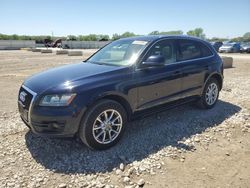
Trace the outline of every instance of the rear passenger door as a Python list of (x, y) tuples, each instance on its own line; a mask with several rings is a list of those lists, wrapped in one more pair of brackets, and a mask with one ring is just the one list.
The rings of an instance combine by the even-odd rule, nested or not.
[(213, 54), (209, 48), (201, 42), (193, 40), (183, 39), (179, 39), (181, 40), (177, 40), (177, 47), (178, 45), (177, 54), (177, 60), (182, 66), (182, 77), (183, 75), (182, 86), (181, 85), (183, 97), (186, 97), (200, 94), (203, 86), (206, 75), (209, 71), (210, 67), (212, 64), (212, 58)]

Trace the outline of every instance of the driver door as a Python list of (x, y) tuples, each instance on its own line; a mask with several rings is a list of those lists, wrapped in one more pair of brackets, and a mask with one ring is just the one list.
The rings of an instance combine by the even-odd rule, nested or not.
[(139, 67), (136, 72), (136, 76), (138, 92), (137, 106), (138, 110), (149, 108), (154, 106), (175, 100), (179, 99), (181, 96), (180, 91), (181, 93), (181, 80), (182, 82), (181, 76), (182, 74), (180, 65), (176, 61), (176, 48), (175, 41), (166, 39), (158, 42), (153, 45), (144, 57), (142, 62), (147, 60), (147, 58), (153, 55), (160, 55), (164, 56), (165, 60), (165, 65), (161, 66), (142, 68)]

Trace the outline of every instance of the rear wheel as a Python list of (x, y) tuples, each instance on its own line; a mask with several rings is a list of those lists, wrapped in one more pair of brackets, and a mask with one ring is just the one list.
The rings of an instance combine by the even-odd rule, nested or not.
[(91, 148), (100, 150), (107, 149), (113, 146), (120, 140), (125, 128), (125, 125), (127, 121), (127, 115), (125, 110), (122, 105), (112, 100), (101, 100), (96, 104), (92, 107), (90, 109), (83, 118), (79, 131), (79, 136), (82, 142)]
[(202, 95), (199, 101), (198, 100), (198, 105), (202, 108), (206, 109), (210, 109), (213, 108), (217, 101), (219, 96), (219, 85), (217, 80), (213, 78), (211, 78), (206, 84), (203, 91)]

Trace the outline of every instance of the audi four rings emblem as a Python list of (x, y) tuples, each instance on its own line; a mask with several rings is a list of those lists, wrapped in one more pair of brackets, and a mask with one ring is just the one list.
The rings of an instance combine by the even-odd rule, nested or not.
[(20, 100), (23, 102), (25, 102), (25, 98), (27, 94), (28, 93), (26, 93), (23, 91), (22, 91), (19, 96)]

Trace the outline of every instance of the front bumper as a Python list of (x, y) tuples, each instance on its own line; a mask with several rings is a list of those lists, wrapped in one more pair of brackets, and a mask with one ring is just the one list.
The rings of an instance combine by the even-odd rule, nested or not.
[[(18, 103), (18, 107), (21, 118), (23, 121), (30, 129), (34, 133), (42, 136), (57, 137), (71, 137), (75, 135), (78, 131), (81, 120), (86, 108), (80, 108), (75, 105), (71, 105), (66, 107), (46, 107), (40, 106), (36, 104), (36, 94), (33, 93), (33, 98), (29, 108), (25, 108), (25, 107), (19, 98)], [(32, 91), (25, 87), (25, 91), (32, 92)]]
[[(56, 137), (70, 137), (74, 136), (77, 132), (81, 121), (81, 118), (85, 110), (78, 112), (71, 108), (66, 108), (62, 109), (58, 108), (50, 108), (46, 107), (46, 108), (38, 106), (34, 108), (33, 109), (30, 115), (30, 121), (25, 118), (24, 117), (20, 111), (21, 118), (23, 121), (30, 129), (33, 133), (43, 136)], [(21, 106), (18, 107), (21, 108)]]

